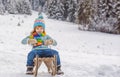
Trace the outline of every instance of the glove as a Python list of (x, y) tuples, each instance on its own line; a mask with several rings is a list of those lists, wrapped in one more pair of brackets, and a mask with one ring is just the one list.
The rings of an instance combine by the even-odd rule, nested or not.
[(52, 45), (53, 44), (53, 40), (51, 39), (47, 40), (45, 40), (44, 43), (44, 45), (49, 46), (47, 45)]
[(32, 45), (37, 43), (37, 40), (33, 39), (29, 39), (28, 41), (29, 42), (27, 43)]

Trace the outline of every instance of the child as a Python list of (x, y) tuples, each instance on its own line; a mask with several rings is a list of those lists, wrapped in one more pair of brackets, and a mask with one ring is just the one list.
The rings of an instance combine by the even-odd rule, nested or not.
[(48, 48), (48, 45), (51, 45), (56, 46), (57, 44), (57, 42), (48, 35), (46, 35), (45, 28), (44, 19), (43, 21), (43, 16), (41, 15), (35, 20), (34, 24), (33, 28), (34, 26), (34, 28), (30, 35), (31, 36), (28, 36), (22, 40), (22, 44), (27, 44), (27, 43), (32, 45), (33, 46), (32, 50), (28, 53), (27, 60), (27, 69), (26, 74), (33, 74), (33, 67), (34, 67), (33, 63), (34, 65), (33, 60), (37, 54), (38, 55), (40, 56), (38, 57), (50, 57), (54, 55), (58, 56), (57, 57), (57, 74), (60, 75), (58, 74), (63, 74), (63, 72), (61, 70), (61, 64), (59, 55), (57, 51), (52, 49)]

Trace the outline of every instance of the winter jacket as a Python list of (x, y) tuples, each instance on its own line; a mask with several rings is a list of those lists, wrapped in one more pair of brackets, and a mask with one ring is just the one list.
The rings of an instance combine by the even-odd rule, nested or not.
[[(43, 42), (46, 40), (51, 39), (53, 40), (53, 44), (51, 45), (56, 46), (57, 44), (57, 42), (48, 35), (44, 35), (46, 36), (39, 37), (43, 40)], [(35, 47), (33, 46), (32, 50), (43, 49), (49, 49), (49, 47), (45, 45), (44, 44), (44, 43), (42, 44), (44, 45), (37, 46)], [(28, 44), (29, 36), (28, 36), (22, 40), (21, 43), (24, 44)]]

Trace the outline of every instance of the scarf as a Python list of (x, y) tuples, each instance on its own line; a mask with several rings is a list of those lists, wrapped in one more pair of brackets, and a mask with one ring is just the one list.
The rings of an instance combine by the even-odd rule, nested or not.
[(40, 38), (43, 37), (47, 34), (44, 32), (40, 34), (39, 34), (35, 32), (33, 34), (29, 36), (29, 39), (36, 39), (37, 41), (36, 46), (41, 46), (43, 44), (43, 40)]

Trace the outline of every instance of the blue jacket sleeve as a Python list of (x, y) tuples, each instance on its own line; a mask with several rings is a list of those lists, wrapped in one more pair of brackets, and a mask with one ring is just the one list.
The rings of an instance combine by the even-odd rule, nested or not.
[(29, 36), (25, 37), (21, 42), (23, 44), (27, 44), (28, 42)]
[(52, 39), (53, 40), (53, 44), (51, 45), (56, 46), (57, 44), (56, 40), (55, 40), (48, 35), (47, 34), (47, 39)]

